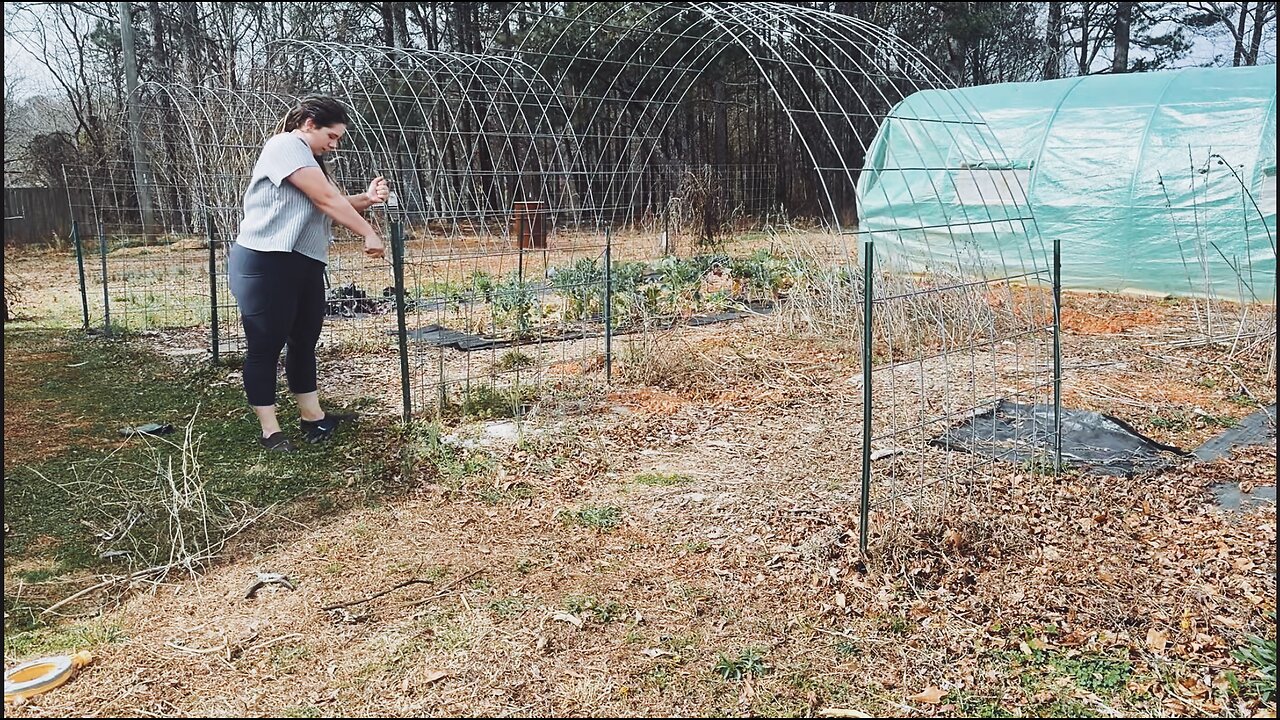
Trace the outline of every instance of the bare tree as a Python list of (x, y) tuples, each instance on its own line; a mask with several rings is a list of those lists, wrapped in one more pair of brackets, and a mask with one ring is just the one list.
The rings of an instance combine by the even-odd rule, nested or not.
[(1048, 2), (1048, 19), (1046, 25), (1046, 55), (1042, 74), (1042, 78), (1047, 80), (1061, 77), (1063, 56), (1062, 47), (1063, 13), (1062, 3), (1056, 2)]
[(1129, 54), (1133, 16), (1136, 2), (1118, 2), (1116, 5), (1113, 34), (1114, 38), (1114, 51), (1111, 71), (1114, 73), (1124, 73), (1129, 71)]
[(21, 139), (19, 131), (20, 107), (16, 95), (20, 93), (25, 80), (15, 72), (10, 72), (7, 67), (4, 78), (3, 97), (4, 115), (3, 119), (4, 131), (4, 178), (6, 187), (10, 184), (10, 180), (20, 173), (25, 149), (20, 147)]
[(1210, 33), (1215, 31), (1228, 33), (1233, 40), (1232, 66), (1253, 66), (1259, 63), (1263, 37), (1269, 28), (1274, 35), (1277, 2), (1192, 2), (1187, 4), (1192, 13), (1185, 19), (1189, 26)]
[(47, 71), (68, 101), (76, 122), (75, 135), (101, 153), (107, 144), (109, 123), (105, 118), (120, 114), (123, 97), (122, 79), (117, 69), (120, 65), (120, 49), (114, 3), (11, 3), (6, 6), (6, 39), (16, 43)]
[(1268, 23), (1273, 23), (1277, 17), (1277, 2), (1261, 2), (1255, 3), (1253, 19), (1253, 29), (1246, 59), (1248, 65), (1259, 65), (1259, 54), (1264, 30)]
[(1114, 4), (1106, 2), (1065, 3), (1064, 16), (1073, 51), (1078, 76), (1090, 74), (1102, 49), (1112, 44), (1114, 40)]

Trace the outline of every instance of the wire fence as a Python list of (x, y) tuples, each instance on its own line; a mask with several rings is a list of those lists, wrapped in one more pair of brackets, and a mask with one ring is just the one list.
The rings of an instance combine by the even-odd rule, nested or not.
[[(479, 54), (285, 41), (272, 46), (252, 90), (144, 84), (137, 93), (144, 154), (115, 164), (65, 170), (76, 219), (83, 324), (87, 327), (189, 328), (192, 344), (217, 359), (240, 348), (241, 331), (226, 283), (226, 257), (239, 221), (241, 193), (264, 140), (300, 94), (315, 92), (341, 97), (353, 115), (343, 148), (329, 164), (345, 192), (360, 192), (374, 175), (385, 175), (396, 195), (369, 214), (394, 251), (387, 260), (369, 259), (345, 231), (337, 231), (327, 270), (329, 315), (322, 342), (330, 350), (352, 348), (387, 359), (378, 366), (400, 387), (403, 418), (444, 418), (499, 404), (521, 413), (530, 390), (565, 377), (610, 379), (615, 339), (767, 311), (863, 351), (861, 444), (849, 452), (861, 461), (863, 542), (871, 512), (930, 512), (980, 489), (998, 460), (946, 452), (930, 443), (940, 429), (1005, 397), (1056, 406), (1058, 316), (1051, 256), (1021, 193), (989, 192), (965, 158), (943, 159), (950, 187), (910, 181), (938, 136), (998, 163), (1008, 160), (977, 113), (955, 108), (956, 123), (896, 117), (894, 130), (914, 139), (914, 157), (878, 157), (876, 176), (862, 171), (877, 132), (903, 98), (923, 88), (949, 86), (942, 72), (884, 30), (856, 19), (799, 6), (765, 3), (582, 3), (563, 7), (517, 2), (510, 13), (512, 31)], [(900, 217), (892, 225), (858, 226), (857, 198), (903, 183), (908, 197), (951, 197), (966, 179), (976, 198), (963, 218)], [(926, 248), (945, 242), (952, 263), (902, 253), (907, 236)], [(1027, 443), (1052, 451), (1057, 425), (1031, 428)], [(770, 231), (808, 214), (815, 231), (803, 237)]]

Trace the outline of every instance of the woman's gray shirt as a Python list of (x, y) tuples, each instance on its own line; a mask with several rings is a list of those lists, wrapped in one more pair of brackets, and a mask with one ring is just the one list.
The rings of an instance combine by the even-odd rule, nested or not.
[(250, 183), (244, 197), (244, 215), (236, 242), (250, 249), (267, 252), (297, 252), (326, 264), (332, 233), (332, 220), (315, 206), (308, 196), (286, 179), (292, 172), (305, 167), (320, 167), (305, 140), (291, 133), (273, 135), (265, 144), (252, 172)]

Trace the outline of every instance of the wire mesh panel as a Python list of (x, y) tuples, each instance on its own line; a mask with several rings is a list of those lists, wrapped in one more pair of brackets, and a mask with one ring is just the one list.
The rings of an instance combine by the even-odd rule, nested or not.
[[(209, 276), (209, 242), (203, 218), (189, 209), (161, 202), (173, 187), (165, 185), (165, 179), (152, 180), (148, 186), (156, 192), (148, 214), (141, 213), (132, 163), (111, 163), (95, 167), (65, 166), (64, 172), (84, 265), (85, 296), (88, 308), (87, 326), (106, 328), (108, 324), (128, 330), (207, 327), (212, 317)], [(80, 304), (78, 298), (63, 298), (67, 304)], [(74, 268), (67, 275), (76, 276)]]
[[(369, 215), (379, 232), (404, 234), (391, 259), (372, 259), (339, 227), (328, 265), (329, 311), (321, 347), (368, 351), (395, 378), (401, 293), (411, 415), (522, 413), (531, 394), (571, 378), (593, 382), (607, 377), (612, 337), (696, 323), (729, 309), (773, 310), (795, 329), (846, 341), (864, 353), (863, 443), (850, 449), (850, 481), (858, 477), (884, 513), (935, 506), (998, 469), (995, 460), (955, 455), (931, 442), (948, 426), (1000, 399), (1043, 401), (1054, 398), (1053, 310), (1048, 257), (1014, 173), (989, 174), (1009, 161), (979, 115), (950, 95), (932, 94), (917, 103), (954, 102), (945, 114), (917, 117), (903, 99), (950, 82), (921, 55), (878, 27), (854, 18), (787, 3), (693, 3), (516, 3), (483, 52), (465, 53), (287, 40), (270, 45), (250, 90), (144, 85), (139, 91), (148, 157), (130, 167), (99, 169), (82, 184), (96, 190), (92, 220), (149, 249), (130, 261), (108, 240), (105, 298), (113, 297), (111, 266), (132, 268), (114, 285), (164, 289), (174, 296), (157, 306), (129, 299), (121, 311), (129, 322), (209, 322), (195, 306), (219, 309), (218, 337), (232, 337), (236, 323), (225, 285), (225, 256), (240, 218), (241, 197), (260, 147), (298, 96), (319, 92), (339, 98), (351, 111), (350, 129), (328, 164), (344, 193), (360, 193), (375, 175), (387, 177), (394, 195)], [(873, 197), (899, 212), (867, 214), (864, 200)], [(793, 225), (786, 248), (771, 227)], [(205, 247), (180, 256), (186, 238)]]
[[(804, 157), (805, 172), (791, 171), (779, 191), (794, 216), (809, 212), (823, 223), (801, 248), (790, 248), (782, 259), (794, 281), (783, 311), (792, 325), (828, 337), (843, 337), (864, 350), (864, 444), (849, 454), (875, 492), (869, 503), (885, 513), (933, 510), (969, 483), (999, 470), (994, 460), (952, 453), (930, 443), (947, 427), (1003, 398), (1024, 401), (1053, 399), (1052, 312), (1048, 255), (1014, 175), (1012, 190), (982, 182), (982, 163), (1008, 162), (995, 138), (973, 108), (956, 106), (944, 122), (931, 122), (896, 112), (906, 98), (923, 89), (950, 85), (920, 54), (877, 27), (853, 18), (799, 6), (774, 3), (655, 3), (579, 4), (564, 9), (522, 2), (490, 49), (519, 58), (567, 93), (564, 103), (573, 118), (591, 118), (576, 128), (578, 146), (591, 149), (585, 163), (586, 189), (606, 224), (625, 214), (647, 190), (637, 168), (710, 154), (729, 160)], [(874, 195), (910, 211), (885, 218), (861, 215), (862, 198)], [(691, 137), (684, 122), (701, 109), (714, 119), (712, 137)], [(963, 190), (970, 201), (955, 214), (940, 201)], [(940, 155), (935, 149), (944, 136), (965, 155)], [(884, 157), (883, 132), (894, 132), (896, 155)], [(1052, 449), (1052, 430), (1028, 439)], [(766, 145), (784, 127), (785, 146)], [(934, 170), (946, 170), (947, 184), (938, 184)], [(754, 112), (736, 113), (738, 103)]]

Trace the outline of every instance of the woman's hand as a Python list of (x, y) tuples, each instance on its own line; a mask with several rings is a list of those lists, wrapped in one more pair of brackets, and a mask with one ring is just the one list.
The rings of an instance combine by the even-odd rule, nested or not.
[(366, 192), (371, 204), (378, 204), (386, 202), (389, 196), (389, 187), (383, 176), (377, 176), (371, 182)]
[(374, 258), (383, 258), (385, 255), (385, 247), (380, 236), (375, 233), (364, 236), (365, 254)]

